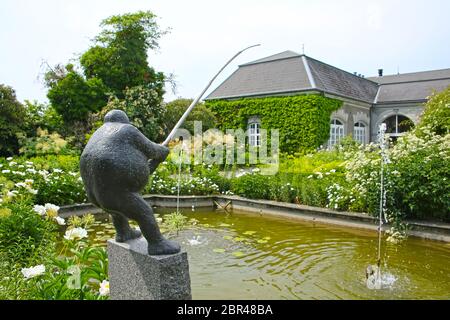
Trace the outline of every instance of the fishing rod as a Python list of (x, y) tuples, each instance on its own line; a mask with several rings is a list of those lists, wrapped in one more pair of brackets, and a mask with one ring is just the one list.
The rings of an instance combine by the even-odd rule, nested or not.
[(245, 51), (251, 48), (256, 47), (261, 45), (259, 44), (255, 45), (253, 45), (246, 48), (240, 51), (231, 58), (219, 71), (210, 81), (203, 91), (201, 93), (192, 103), (180, 119), (166, 139), (162, 144), (163, 146), (167, 146), (171, 140), (172, 140), (175, 135), (177, 131), (185, 121), (191, 112), (201, 99), (205, 93), (210, 87), (214, 81), (225, 68), (238, 56)]

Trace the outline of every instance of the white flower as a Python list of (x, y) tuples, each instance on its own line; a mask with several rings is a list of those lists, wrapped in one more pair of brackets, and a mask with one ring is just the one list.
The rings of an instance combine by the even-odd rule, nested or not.
[(104, 279), (100, 285), (99, 292), (100, 296), (108, 296), (110, 293), (110, 286), (109, 281), (105, 280)]
[(67, 230), (64, 236), (65, 239), (68, 240), (73, 240), (85, 238), (87, 237), (87, 231), (83, 228), (76, 228), (68, 230)]
[(56, 173), (61, 173), (64, 171), (60, 169), (54, 169), (53, 172)]
[(26, 188), (27, 186), (27, 184), (22, 182), (18, 183), (16, 183), (15, 186), (20, 187)]
[(45, 266), (43, 265), (39, 265), (34, 267), (28, 268), (23, 268), (21, 271), (23, 275), (26, 279), (28, 279), (41, 275), (45, 273)]
[(46, 210), (44, 206), (39, 205), (35, 205), (33, 208), (33, 210), (41, 216), (44, 216), (46, 214)]
[(59, 225), (63, 226), (66, 225), (65, 221), (66, 220), (60, 217), (56, 217), (55, 219)]
[(32, 195), (36, 195), (38, 192), (38, 190), (30, 188), (28, 189), (27, 189), (29, 193), (34, 194)]
[(48, 212), (58, 213), (58, 212), (60, 208), (61, 207), (48, 203), (46, 204), (45, 205), (45, 210)]
[(9, 161), (13, 160), (13, 157), (10, 157), (6, 158), (7, 161)]
[(7, 194), (8, 197), (12, 198), (16, 196), (17, 192), (18, 191), (8, 191)]
[(2, 170), (2, 173), (4, 174), (8, 174), (12, 171), (8, 170)]
[(17, 162), (12, 161), (8, 164), (11, 166), (13, 166), (17, 164)]
[(26, 178), (25, 183), (32, 184), (34, 183), (34, 180), (32, 179), (27, 179)]

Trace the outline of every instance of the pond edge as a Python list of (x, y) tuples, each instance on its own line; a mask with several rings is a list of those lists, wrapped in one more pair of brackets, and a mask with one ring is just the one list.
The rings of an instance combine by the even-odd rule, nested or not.
[[(265, 200), (259, 200), (249, 199), (237, 196), (214, 195), (210, 196), (180, 196), (180, 208), (208, 208), (221, 210), (225, 212), (229, 210), (253, 212), (262, 215), (270, 215), (281, 216), (290, 219), (297, 219), (301, 220), (367, 230), (377, 231), (378, 227), (377, 222), (379, 220), (367, 214), (337, 211), (331, 209)], [(406, 220), (409, 226), (408, 235), (414, 237), (450, 243), (450, 223), (426, 221)], [(102, 213), (102, 210), (89, 203), (64, 206), (59, 211), (61, 217), (66, 218), (73, 216), (80, 216), (88, 213), (95, 214)], [(145, 195), (144, 199), (154, 207), (176, 208), (177, 203), (177, 197), (164, 195)], [(384, 225), (383, 230), (388, 229), (389, 225)]]

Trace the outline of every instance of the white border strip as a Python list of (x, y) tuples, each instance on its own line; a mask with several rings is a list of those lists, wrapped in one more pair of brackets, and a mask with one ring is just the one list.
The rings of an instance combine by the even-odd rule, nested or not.
[(305, 55), (302, 56), (302, 61), (303, 61), (306, 72), (310, 83), (313, 89), (317, 88), (313, 77), (307, 60)]

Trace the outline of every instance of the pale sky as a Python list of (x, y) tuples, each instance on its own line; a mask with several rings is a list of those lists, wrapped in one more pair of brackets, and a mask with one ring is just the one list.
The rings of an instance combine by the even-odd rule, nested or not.
[(175, 95), (168, 90), (164, 100), (169, 101), (179, 97), (193, 98), (199, 94), (211, 78), (228, 59), (242, 48), (260, 42), (262, 46), (246, 52), (233, 62), (213, 85), (209, 91), (216, 87), (241, 64), (287, 50), (302, 53), (303, 43), (307, 55), (350, 72), (356, 72), (369, 76), (376, 76), (378, 68), (383, 68), (386, 74), (402, 73), (437, 69), (450, 68), (450, 0), (382, 0), (378, 1), (346, 0), (291, 0), (208, 0), (166, 0), (162, 1), (130, 0), (0, 0), (0, 83), (10, 85), (16, 90), (19, 100), (31, 100), (46, 101), (46, 90), (38, 79), (42, 61), (46, 60), (52, 65), (59, 63), (65, 64), (88, 49), (91, 40), (99, 31), (99, 23), (108, 16), (144, 10), (150, 10), (158, 16), (161, 27), (173, 29), (160, 42), (160, 51), (149, 53), (149, 62), (156, 70), (175, 74), (178, 88)]

